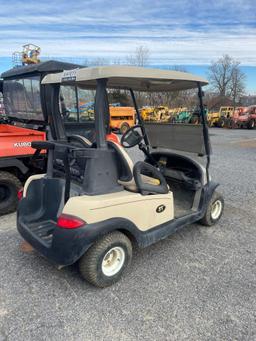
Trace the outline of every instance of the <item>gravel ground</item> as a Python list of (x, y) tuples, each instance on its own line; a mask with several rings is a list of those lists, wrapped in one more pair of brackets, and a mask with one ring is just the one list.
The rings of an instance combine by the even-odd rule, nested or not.
[[(195, 224), (184, 229), (169, 238), (143, 250), (136, 250), (131, 268), (119, 283), (107, 289), (97, 289), (82, 281), (75, 267), (58, 270), (35, 252), (25, 253), (20, 250), (21, 239), (15, 228), (15, 214), (0, 217), (0, 340), (127, 340), (256, 340), (256, 216), (256, 131), (211, 129), (213, 152), (211, 172), (213, 179), (219, 182), (226, 201), (225, 213), (221, 221), (213, 228), (206, 228)], [(131, 155), (135, 158), (141, 157), (134, 150)]]

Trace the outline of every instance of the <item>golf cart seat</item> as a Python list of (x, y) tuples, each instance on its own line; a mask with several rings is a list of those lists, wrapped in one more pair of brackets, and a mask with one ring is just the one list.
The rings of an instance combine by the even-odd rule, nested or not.
[(78, 147), (83, 147), (90, 148), (92, 146), (92, 142), (88, 139), (85, 137), (81, 135), (72, 135), (70, 136), (69, 137), (69, 141), (74, 144), (80, 146)]
[[(112, 141), (108, 141), (109, 146), (115, 150), (117, 159), (118, 170), (119, 178), (118, 183), (123, 186), (127, 190), (133, 192), (139, 192), (143, 194), (161, 194), (168, 193), (169, 190), (165, 180), (158, 169), (150, 165), (143, 162), (137, 162), (135, 165), (126, 151), (122, 146), (117, 143)], [(154, 173), (156, 177), (149, 176), (142, 173), (144, 168)], [(144, 184), (145, 186), (145, 191), (144, 188)]]

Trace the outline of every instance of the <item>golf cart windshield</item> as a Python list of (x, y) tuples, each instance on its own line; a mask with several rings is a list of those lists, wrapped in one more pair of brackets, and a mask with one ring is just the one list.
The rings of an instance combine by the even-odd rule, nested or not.
[[(87, 68), (76, 70), (72, 70), (57, 74), (50, 74), (43, 78), (42, 85), (53, 84), (60, 87), (60, 91), (61, 97), (64, 92), (61, 90), (63, 86), (77, 87), (76, 94), (76, 98), (78, 92), (95, 90), (101, 81), (105, 84), (102, 88), (101, 106), (100, 110), (106, 111), (106, 104), (111, 103), (110, 94), (114, 91), (119, 92), (122, 88), (124, 96), (129, 96), (134, 105), (137, 112), (137, 119), (139, 124), (143, 126), (150, 146), (154, 148), (163, 148), (172, 149), (201, 154), (209, 154), (210, 147), (206, 153), (205, 146), (206, 139), (209, 148), (209, 143), (203, 116), (205, 111), (203, 107), (201, 86), (207, 84), (207, 81), (199, 77), (186, 73), (136, 67), (120, 66), (110, 66), (108, 67)], [(153, 111), (158, 107), (161, 114), (156, 121), (143, 117), (143, 109), (148, 107), (153, 107)], [(85, 117), (94, 117), (93, 100), (81, 97), (80, 102), (89, 108)], [(74, 117), (79, 121), (82, 121), (76, 110)], [(188, 107), (189, 104), (191, 108), (200, 107), (200, 109), (196, 112)], [(189, 91), (189, 97), (184, 93)], [(177, 110), (177, 102), (178, 104), (180, 110)], [(91, 116), (87, 115), (90, 110)], [(97, 108), (95, 114), (97, 116)]]

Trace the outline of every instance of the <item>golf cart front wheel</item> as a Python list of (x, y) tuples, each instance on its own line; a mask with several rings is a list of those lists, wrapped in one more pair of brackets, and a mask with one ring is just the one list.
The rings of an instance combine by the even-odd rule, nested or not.
[(130, 263), (132, 256), (132, 244), (128, 237), (119, 231), (115, 231), (106, 235), (100, 239), (93, 245), (90, 248), (81, 258), (79, 262), (79, 269), (83, 278), (93, 285), (99, 287), (106, 287), (112, 285), (120, 279), (123, 273)]
[(217, 223), (221, 217), (223, 213), (224, 207), (224, 200), (222, 195), (216, 191), (215, 191), (212, 196), (211, 200), (209, 201), (208, 206), (206, 212), (204, 216), (200, 221), (201, 224), (207, 226), (211, 226)]

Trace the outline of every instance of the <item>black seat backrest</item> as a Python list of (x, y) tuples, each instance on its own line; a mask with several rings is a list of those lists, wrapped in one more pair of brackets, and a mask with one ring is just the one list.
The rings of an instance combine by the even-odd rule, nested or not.
[(109, 147), (115, 151), (116, 161), (118, 173), (118, 176), (119, 180), (127, 182), (131, 180), (132, 180), (133, 176), (131, 169), (127, 160), (124, 155), (124, 153), (122, 153), (120, 149), (124, 147), (120, 147), (117, 144), (117, 143), (110, 141), (108, 141), (108, 143)]

